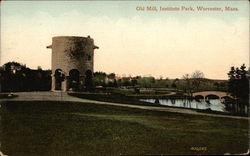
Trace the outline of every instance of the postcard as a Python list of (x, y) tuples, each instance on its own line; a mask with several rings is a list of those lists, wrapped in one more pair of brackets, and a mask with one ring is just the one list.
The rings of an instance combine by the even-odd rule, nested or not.
[(249, 2), (245, 0), (204, 0), (200, 1), (172, 0), (96, 1), (20, 1), (2, 0), (1, 5), (0, 91), (0, 156), (52, 156), (56, 155), (77, 156), (121, 156), (152, 155), (156, 156), (171, 155), (214, 155), (249, 154)]

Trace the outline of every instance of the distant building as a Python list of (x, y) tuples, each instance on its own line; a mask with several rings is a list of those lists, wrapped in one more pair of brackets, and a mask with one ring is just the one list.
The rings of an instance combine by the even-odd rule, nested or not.
[(82, 90), (85, 86), (85, 78), (89, 76), (91, 77), (93, 73), (94, 53), (94, 49), (97, 49), (98, 47), (94, 45), (94, 40), (88, 36), (88, 37), (65, 36), (58, 36), (52, 38), (52, 45), (46, 47), (52, 49), (52, 83), (51, 90), (53, 91), (60, 90), (64, 91), (73, 90)]

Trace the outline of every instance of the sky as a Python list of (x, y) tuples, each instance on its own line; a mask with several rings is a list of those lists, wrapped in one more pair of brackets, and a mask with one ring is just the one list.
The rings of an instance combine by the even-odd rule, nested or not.
[[(51, 69), (51, 49), (46, 49), (46, 46), (51, 45), (53, 36), (80, 36), (87, 37), (89, 34), (99, 48), (95, 50), (94, 63), (94, 71), (102, 71), (108, 73), (115, 73), (121, 76), (137, 76), (135, 75), (174, 78), (181, 78), (184, 74), (193, 72), (199, 70), (203, 72), (206, 78), (217, 79), (227, 79), (227, 74), (231, 66), (239, 66), (245, 63), (249, 68), (249, 1), (158, 1), (152, 0), (150, 1), (5, 1), (1, 2), (1, 33), (0, 66), (9, 61), (16, 61), (35, 69), (40, 66), (44, 69)], [(164, 8), (169, 7), (187, 8), (192, 7), (195, 11), (160, 11), (160, 7)], [(222, 11), (197, 11), (198, 6), (222, 8)], [(159, 11), (147, 11), (148, 6), (155, 6)], [(237, 8), (239, 11), (226, 11), (225, 7)], [(144, 11), (138, 9), (144, 7)]]

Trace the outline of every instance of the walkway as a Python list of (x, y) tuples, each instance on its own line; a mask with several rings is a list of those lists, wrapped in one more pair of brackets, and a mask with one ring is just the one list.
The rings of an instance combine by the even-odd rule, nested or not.
[(107, 105), (117, 106), (133, 108), (148, 110), (158, 111), (167, 112), (181, 113), (188, 114), (197, 115), (201, 115), (215, 117), (231, 118), (236, 119), (249, 119), (248, 117), (234, 116), (227, 115), (213, 114), (197, 112), (195, 110), (179, 108), (163, 107), (145, 106), (126, 104), (114, 103), (108, 102), (104, 102), (92, 100), (77, 98), (78, 97), (69, 96), (67, 93), (63, 92), (18, 92), (14, 94), (16, 94), (19, 96), (18, 97), (11, 99), (0, 99), (0, 103), (2, 101), (64, 101), (88, 103), (98, 104)]

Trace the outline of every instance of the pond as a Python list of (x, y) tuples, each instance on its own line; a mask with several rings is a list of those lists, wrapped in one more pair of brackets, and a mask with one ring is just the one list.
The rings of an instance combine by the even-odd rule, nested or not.
[[(225, 108), (225, 104), (224, 104), (218, 99), (211, 99), (208, 101), (202, 100), (204, 99), (199, 100), (195, 100), (177, 99), (158, 99), (159, 104), (167, 106), (180, 107), (188, 108), (199, 109), (205, 110), (206, 109), (210, 109), (214, 111), (227, 112)], [(151, 103), (155, 103), (157, 102), (156, 99), (140, 99), (140, 101), (148, 102)]]

